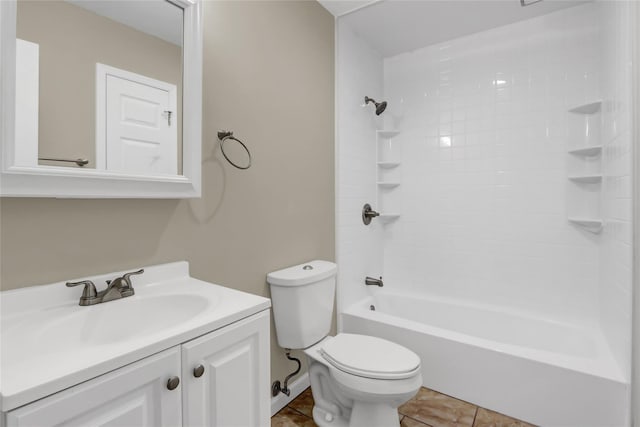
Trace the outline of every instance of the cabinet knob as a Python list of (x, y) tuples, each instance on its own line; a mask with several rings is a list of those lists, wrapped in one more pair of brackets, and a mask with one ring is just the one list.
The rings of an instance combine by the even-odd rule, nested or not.
[(193, 373), (194, 377), (198, 378), (202, 376), (204, 373), (205, 369), (203, 365), (199, 365), (194, 368)]
[(175, 376), (171, 377), (170, 377), (167, 383), (167, 387), (169, 390), (173, 390), (177, 388), (180, 382), (180, 381), (179, 377)]

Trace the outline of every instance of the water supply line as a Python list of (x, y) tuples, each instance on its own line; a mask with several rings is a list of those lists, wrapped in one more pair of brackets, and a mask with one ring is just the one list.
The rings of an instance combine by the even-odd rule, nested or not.
[(290, 396), (291, 391), (288, 387), (289, 380), (299, 373), (301, 369), (301, 361), (297, 358), (291, 356), (291, 349), (285, 349), (286, 353), (285, 354), (288, 360), (295, 361), (297, 364), (297, 368), (293, 372), (286, 376), (282, 385), (279, 380), (274, 381), (272, 385), (272, 396), (275, 397), (281, 392), (287, 396)]

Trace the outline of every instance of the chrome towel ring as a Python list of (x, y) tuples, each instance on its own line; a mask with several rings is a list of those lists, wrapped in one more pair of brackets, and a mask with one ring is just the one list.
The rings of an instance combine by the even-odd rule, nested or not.
[[(233, 166), (239, 169), (244, 170), (250, 168), (252, 159), (251, 154), (249, 150), (245, 144), (234, 136), (232, 131), (219, 131), (217, 134), (220, 145), (221, 151), (226, 160)], [(224, 144), (229, 140), (237, 141), (236, 142), (241, 145), (246, 152), (248, 157), (248, 162), (246, 166), (242, 166), (235, 163), (228, 157), (224, 150)]]

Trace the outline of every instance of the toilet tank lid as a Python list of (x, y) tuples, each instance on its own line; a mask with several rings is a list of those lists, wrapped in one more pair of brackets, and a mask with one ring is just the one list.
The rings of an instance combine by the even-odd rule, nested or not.
[(337, 270), (337, 265), (332, 262), (320, 260), (316, 260), (290, 267), (267, 274), (267, 282), (272, 285), (283, 286), (298, 286), (305, 285), (325, 279), (336, 274)]

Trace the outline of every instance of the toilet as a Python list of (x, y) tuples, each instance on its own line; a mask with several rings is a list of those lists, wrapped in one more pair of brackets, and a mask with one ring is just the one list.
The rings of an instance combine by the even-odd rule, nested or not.
[(393, 342), (372, 336), (342, 333), (329, 337), (333, 310), (337, 268), (336, 264), (326, 261), (317, 260), (270, 273), (266, 276), (270, 287), (278, 344), (285, 349), (303, 349), (309, 360), (309, 377), (314, 400), (313, 417), (318, 426), (359, 427), (382, 427), (399, 426), (398, 407), (414, 396), (422, 385), (420, 358), (412, 351)]

